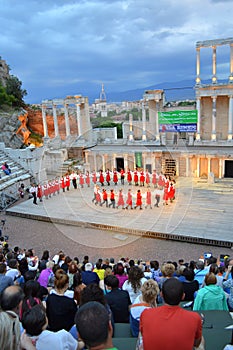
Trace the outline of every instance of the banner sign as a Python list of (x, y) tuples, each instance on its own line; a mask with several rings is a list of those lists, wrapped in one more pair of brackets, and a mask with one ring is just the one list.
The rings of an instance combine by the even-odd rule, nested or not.
[(158, 112), (159, 124), (159, 131), (162, 132), (196, 132), (197, 130), (197, 110), (185, 110), (181, 111), (180, 109), (180, 111)]
[(143, 164), (142, 163), (142, 153), (140, 152), (135, 152), (135, 159), (136, 167), (141, 168), (142, 168)]

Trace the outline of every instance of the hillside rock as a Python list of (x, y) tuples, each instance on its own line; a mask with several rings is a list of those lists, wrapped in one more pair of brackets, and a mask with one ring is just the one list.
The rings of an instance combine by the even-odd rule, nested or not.
[(22, 110), (20, 111), (10, 113), (4, 112), (0, 112), (0, 138), (1, 142), (4, 142), (6, 147), (16, 148), (20, 148), (24, 147), (23, 138), (21, 135), (16, 135), (16, 131), (17, 131), (21, 124), (21, 123), (18, 119), (19, 115), (24, 113), (26, 112)]

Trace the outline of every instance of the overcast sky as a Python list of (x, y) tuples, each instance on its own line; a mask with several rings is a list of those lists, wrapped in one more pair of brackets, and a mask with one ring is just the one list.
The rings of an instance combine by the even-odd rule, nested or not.
[[(170, 81), (174, 82), (189, 79), (195, 81), (196, 57), (195, 42), (211, 39), (233, 37), (233, 1), (219, 0), (77, 0), (0, 0), (0, 56), (11, 66), (11, 74), (16, 75), (23, 83), (23, 87), (29, 92), (25, 100), (29, 103), (39, 102), (43, 99), (59, 97), (76, 94), (81, 94), (85, 97), (94, 92), (98, 99), (102, 82), (104, 82), (106, 94), (111, 91), (123, 91), (150, 86), (158, 83)], [(218, 47), (217, 52), (217, 60), (220, 64), (217, 70), (217, 77), (229, 76), (229, 47)], [(201, 71), (203, 79), (207, 73), (211, 76), (211, 49), (201, 49)]]

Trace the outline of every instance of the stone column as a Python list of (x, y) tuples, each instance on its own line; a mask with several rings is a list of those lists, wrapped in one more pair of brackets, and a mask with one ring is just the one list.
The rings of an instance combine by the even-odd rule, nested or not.
[(81, 122), (81, 115), (80, 108), (80, 104), (76, 104), (77, 121), (78, 131), (78, 136), (81, 136), (82, 135)]
[(146, 169), (146, 153), (144, 153), (142, 154), (143, 162), (143, 170), (145, 173)]
[(233, 95), (229, 96), (229, 103), (228, 120), (228, 140), (231, 141), (232, 141), (232, 136), (233, 130), (232, 132), (233, 120), (233, 96), (231, 96)]
[(128, 154), (124, 154), (124, 166), (125, 172), (128, 168)]
[(199, 97), (198, 96), (196, 101), (197, 115), (197, 127), (196, 140), (199, 141), (201, 140), (200, 130), (201, 114), (201, 98)]
[(54, 125), (55, 137), (58, 137), (59, 135), (58, 122), (57, 117), (56, 106), (54, 103), (52, 107), (53, 109), (53, 115)]
[(133, 129), (133, 118), (132, 114), (129, 114), (129, 129), (130, 127), (129, 134), (129, 141), (133, 141), (134, 140)]
[(88, 153), (89, 152), (85, 151), (85, 163), (88, 164)]
[(200, 48), (196, 48), (196, 84), (200, 84), (201, 83), (200, 74)]
[(197, 157), (197, 168), (196, 172), (198, 179), (200, 176), (200, 157)]
[(159, 100), (156, 100), (156, 104), (155, 106), (156, 110), (155, 119), (155, 135), (156, 141), (160, 141), (159, 126), (158, 116), (159, 106)]
[(187, 155), (185, 156), (186, 162), (186, 177), (189, 177), (189, 156)]
[(43, 123), (44, 137), (46, 138), (50, 137), (48, 135), (48, 129), (46, 117), (46, 106), (44, 105), (42, 105), (42, 115)]
[(213, 46), (212, 49), (213, 50), (212, 53), (212, 83), (216, 84), (217, 83), (216, 70), (216, 46)]
[(116, 169), (116, 164), (115, 155), (114, 153), (112, 156), (112, 171), (115, 167)]
[(70, 135), (70, 128), (69, 121), (68, 108), (68, 104), (66, 104), (64, 105), (65, 117), (65, 121), (66, 133), (66, 137), (69, 137)]
[(106, 171), (105, 160), (105, 155), (102, 155), (102, 169), (104, 173)]
[(221, 158), (219, 158), (219, 178), (222, 178), (223, 177), (222, 166), (223, 159)]
[(211, 158), (209, 155), (207, 158), (208, 163), (207, 164), (207, 173), (209, 174), (211, 171)]
[(212, 141), (216, 141), (216, 97), (214, 96), (212, 96), (212, 130), (211, 139)]
[(144, 102), (142, 102), (142, 141), (146, 141), (147, 140), (146, 133), (146, 112)]
[(94, 153), (94, 171), (97, 172), (97, 164), (96, 153)]
[(229, 83), (233, 83), (233, 43), (231, 43), (230, 46), (230, 70)]

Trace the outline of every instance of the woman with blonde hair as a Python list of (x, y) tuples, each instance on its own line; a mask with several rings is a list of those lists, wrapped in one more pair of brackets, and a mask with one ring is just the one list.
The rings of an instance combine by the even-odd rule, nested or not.
[(159, 287), (157, 283), (157, 282), (152, 279), (150, 279), (143, 283), (143, 284), (141, 288), (141, 292), (142, 294), (138, 296), (135, 300), (135, 301), (130, 307), (130, 324), (132, 335), (135, 337), (137, 337), (139, 333), (139, 322), (141, 314), (144, 310), (148, 308), (157, 307), (157, 303), (156, 300), (159, 293)]

